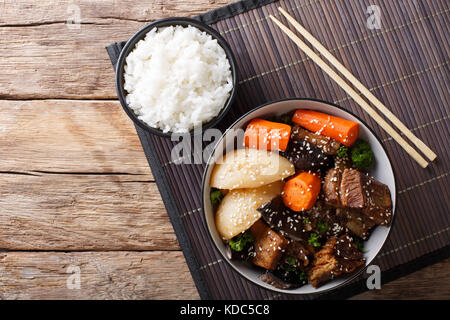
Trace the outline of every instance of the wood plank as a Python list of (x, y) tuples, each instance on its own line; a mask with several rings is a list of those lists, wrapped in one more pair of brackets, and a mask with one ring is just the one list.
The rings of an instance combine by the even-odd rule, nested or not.
[[(118, 252), (73, 252), (69, 253), (55, 252), (0, 252), (0, 299), (199, 299), (198, 295), (180, 251), (164, 252), (159, 251), (147, 252)], [(352, 299), (449, 299), (449, 282), (450, 259), (443, 261), (384, 285), (381, 290), (371, 291), (357, 295)], [(68, 271), (69, 266), (80, 267), (80, 289), (67, 289), (67, 281), (70, 275)]]
[[(78, 252), (67, 253), (57, 252), (10, 252), (0, 253), (0, 299), (165, 299), (198, 299), (199, 297), (181, 252)], [(77, 271), (75, 267), (79, 267), (80, 283), (80, 290), (73, 286), (67, 286), (68, 279), (72, 275), (69, 284), (77, 284), (72, 280), (74, 275)]]
[(171, 16), (191, 16), (225, 4), (232, 1), (186, 0), (174, 3), (166, 4), (162, 1), (130, 2), (132, 1), (102, 1), (94, 2), (87, 0), (79, 1), (81, 21), (80, 28), (71, 28), (65, 22), (73, 14), (69, 6), (72, 0), (60, 1), (58, 5), (51, 0), (32, 2), (22, 0), (3, 3), (0, 27), (0, 38), (2, 42), (0, 49), (0, 98), (16, 99), (51, 98), (102, 99), (116, 98), (113, 69), (104, 47), (113, 42), (126, 40), (150, 20)]
[(83, 24), (80, 29), (68, 29), (65, 24), (54, 24), (38, 26), (20, 27), (0, 27), (0, 36), (3, 44), (0, 49), (0, 67), (3, 71), (0, 75), (0, 98), (16, 99), (55, 98), (84, 99), (107, 99), (116, 98), (114, 74), (105, 46), (115, 41), (122, 41), (127, 39), (145, 24), (132, 21), (125, 21), (109, 25)]
[(405, 300), (412, 300), (435, 299), (450, 300), (450, 259), (445, 260), (422, 269), (409, 275), (383, 285), (380, 290), (371, 290), (355, 296), (351, 300), (375, 300), (382, 299)]
[(0, 174), (0, 249), (15, 250), (165, 250), (179, 250), (179, 246), (155, 183), (146, 181), (145, 177), (130, 175), (40, 174), (34, 175)]
[(39, 100), (37, 101), (0, 101), (0, 172), (10, 171), (19, 172), (49, 171), (54, 172), (85, 172), (124, 173), (140, 175), (142, 179), (153, 180), (146, 158), (132, 122), (126, 115), (118, 102), (90, 101)]
[(80, 13), (82, 23), (98, 23), (101, 21), (105, 23), (114, 23), (110, 20), (126, 20), (146, 22), (174, 16), (191, 16), (203, 13), (228, 4), (236, 0), (179, 0), (175, 1), (157, 0), (144, 0), (140, 1), (130, 0), (103, 0), (99, 1), (85, 0), (58, 0), (57, 6), (53, 0), (43, 0), (36, 2), (32, 2), (25, 0), (17, 0), (11, 1), (7, 0), (0, 2), (0, 7), (2, 14), (0, 17), (0, 27), (3, 25), (18, 25), (23, 26), (29, 24), (39, 24), (61, 22), (65, 22), (75, 12), (73, 8), (78, 8)]

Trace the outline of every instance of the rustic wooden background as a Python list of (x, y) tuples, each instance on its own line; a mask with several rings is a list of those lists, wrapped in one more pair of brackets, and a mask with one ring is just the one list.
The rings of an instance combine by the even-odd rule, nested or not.
[[(192, 16), (233, 2), (226, 0), (179, 0), (175, 1), (89, 0), (0, 0), (0, 257), (0, 299), (109, 299), (197, 299), (198, 295), (186, 265), (134, 128), (117, 101), (114, 86), (114, 73), (104, 47), (112, 42), (125, 40), (146, 23), (159, 18), (174, 16)], [(381, 290), (360, 294), (354, 298), (450, 298), (450, 259), (385, 285)], [(79, 266), (81, 273), (81, 289), (68, 289), (66, 283), (70, 266)], [(81, 25), (67, 25), (79, 12)]]

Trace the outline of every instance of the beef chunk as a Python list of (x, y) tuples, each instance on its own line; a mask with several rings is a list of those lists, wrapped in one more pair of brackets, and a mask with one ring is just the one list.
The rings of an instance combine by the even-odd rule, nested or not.
[[(322, 190), (325, 203), (335, 207), (347, 207), (355, 210), (348, 211), (341, 211), (343, 217), (347, 218), (347, 227), (355, 234), (363, 238), (362, 234), (370, 230), (376, 224), (389, 225), (392, 215), (392, 204), (389, 190), (387, 186), (354, 169), (345, 169), (342, 171), (336, 167), (327, 171)], [(365, 216), (363, 218), (356, 210), (358, 210)]]
[(331, 237), (322, 248), (322, 249), (315, 254), (311, 269), (308, 274), (309, 282), (316, 288), (328, 281), (343, 274), (350, 274), (365, 264), (365, 260), (362, 256), (362, 254), (354, 243), (352, 238), (347, 235), (344, 235), (337, 239), (336, 237)]
[(314, 170), (325, 169), (331, 167), (333, 163), (332, 157), (327, 155), (321, 151), (321, 149), (314, 145), (304, 140), (291, 140), (287, 150), (283, 154), (289, 161), (293, 163), (297, 170)]
[(338, 264), (337, 260), (334, 255), (334, 247), (337, 239), (333, 237), (328, 240), (321, 250), (317, 252), (314, 256), (313, 265), (312, 269), (308, 272), (308, 280), (312, 285), (312, 286), (317, 288), (319, 285), (332, 279), (336, 276), (334, 273), (338, 268)]
[(263, 221), (259, 220), (254, 224), (253, 224), (250, 230), (255, 239), (254, 244), (255, 255), (251, 261), (256, 265), (269, 270), (274, 270), (278, 263), (287, 244), (287, 240), (282, 236), (278, 234), (273, 230), (271, 230)]
[(340, 185), (342, 176), (342, 172), (338, 169), (335, 168), (328, 170), (328, 171), (325, 177), (323, 186), (322, 191), (324, 195), (324, 199), (326, 203), (332, 206), (339, 207), (341, 206), (339, 190), (340, 190)]
[[(356, 170), (351, 170), (345, 169), (343, 175), (341, 179), (340, 192), (340, 200), (343, 206), (354, 208), (362, 209), (365, 205), (365, 193), (362, 187), (366, 184), (366, 179), (362, 173)], [(345, 179), (343, 178), (345, 173)]]
[(340, 199), (340, 186), (342, 178), (342, 175), (345, 169), (350, 169), (352, 166), (351, 161), (347, 155), (343, 157), (335, 157), (334, 162), (334, 168), (328, 170), (323, 183), (322, 194), (327, 204), (333, 206), (338, 207), (342, 206)]
[(328, 205), (322, 200), (318, 200), (314, 206), (310, 209), (305, 212), (305, 215), (308, 217), (312, 231), (324, 237), (332, 236), (336, 236), (343, 233), (346, 230), (342, 227), (345, 220), (340, 216), (336, 215), (336, 209)]
[(340, 199), (342, 206), (358, 209), (370, 219), (374, 221), (376, 224), (387, 225), (390, 223), (392, 216), (392, 203), (389, 188), (385, 185), (371, 178), (357, 170), (353, 169), (345, 169), (343, 173), (340, 188)]
[(310, 250), (310, 246), (308, 246), (304, 243), (298, 241), (290, 240), (286, 248), (285, 254), (281, 262), (285, 264), (290, 264), (291, 261), (287, 261), (292, 258), (294, 261), (293, 267), (300, 270), (305, 271), (308, 266), (309, 266), (310, 262), (308, 256), (315, 252)]
[(351, 233), (364, 240), (368, 239), (371, 231), (375, 225), (376, 225), (374, 221), (370, 219), (365, 215), (356, 209), (344, 208), (337, 208), (336, 211), (337, 216), (341, 217), (341, 219), (345, 221), (343, 224)]
[(280, 262), (278, 266), (273, 272), (275, 276), (285, 282), (298, 286), (302, 285), (307, 283), (307, 273), (311, 266), (310, 260), (308, 256), (313, 254), (313, 251), (308, 250), (308, 246), (301, 242), (297, 241), (291, 240), (287, 246), (285, 252), (284, 256)]
[(352, 264), (346, 265), (346, 261), (363, 261), (363, 254), (359, 250), (352, 237), (346, 234), (337, 239), (335, 246), (335, 254), (340, 264), (347, 268), (343, 271), (347, 272), (352, 272), (356, 269), (350, 267), (353, 265), (358, 265), (356, 264)]
[(304, 140), (309, 143), (314, 145), (320, 149), (324, 154), (329, 155), (335, 155), (338, 149), (340, 148), (341, 144), (335, 140), (329, 137), (324, 136), (308, 131), (297, 125), (292, 127), (291, 140)]
[[(278, 232), (282, 235), (293, 240), (299, 241), (304, 244), (309, 238), (310, 232), (314, 232), (318, 233), (322, 236), (338, 235), (344, 230), (341, 226), (341, 217), (336, 215), (335, 208), (325, 205), (323, 201), (318, 200), (312, 208), (299, 213), (291, 210), (285, 206), (281, 197), (277, 196), (269, 202), (258, 208), (258, 210), (261, 214), (263, 219), (270, 227)], [(308, 246), (309, 251), (313, 247)]]
[(299, 213), (293, 211), (285, 206), (281, 196), (277, 196), (269, 202), (265, 204), (258, 208), (258, 210), (262, 215), (263, 220), (272, 228), (278, 231), (281, 235), (286, 236), (292, 239), (301, 241), (302, 240), (308, 239), (307, 231), (305, 228), (303, 221), (303, 216)]

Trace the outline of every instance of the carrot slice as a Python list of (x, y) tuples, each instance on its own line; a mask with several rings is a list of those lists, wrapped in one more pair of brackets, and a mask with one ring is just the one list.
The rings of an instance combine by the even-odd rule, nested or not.
[(267, 150), (274, 150), (285, 151), (289, 142), (291, 131), (291, 126), (281, 123), (264, 120), (265, 119), (255, 118), (248, 125), (244, 134), (244, 146), (249, 148)]
[(295, 211), (303, 211), (309, 209), (314, 206), (319, 194), (321, 186), (321, 182), (320, 178), (317, 174), (306, 172), (301, 172), (289, 180), (285, 183), (282, 195), (283, 201), (286, 206)]
[(359, 133), (359, 128), (358, 123), (337, 117), (314, 111), (310, 110), (305, 110), (299, 109), (294, 113), (292, 120), (295, 123), (309, 130), (334, 139), (348, 147), (354, 144), (358, 137)]

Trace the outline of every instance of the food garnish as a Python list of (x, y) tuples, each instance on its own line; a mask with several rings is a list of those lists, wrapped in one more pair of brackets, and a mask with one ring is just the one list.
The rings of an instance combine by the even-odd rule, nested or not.
[(373, 153), (371, 149), (370, 145), (367, 141), (359, 140), (351, 149), (351, 159), (354, 166), (360, 169), (366, 168), (370, 166), (373, 162)]
[(272, 117), (269, 119), (270, 121), (282, 123), (287, 124), (291, 124), (291, 120), (292, 116), (288, 114), (285, 114), (281, 115)]
[(341, 146), (337, 151), (336, 153), (338, 157), (342, 158), (346, 156), (348, 152), (348, 147), (344, 146)]
[(329, 228), (329, 224), (325, 221), (318, 221), (317, 225), (317, 229), (319, 232), (319, 234), (322, 234), (326, 232)]
[(321, 247), (321, 245), (320, 240), (319, 242), (320, 237), (319, 235), (315, 233), (311, 233), (309, 239), (308, 238), (308, 243), (314, 247)]
[(299, 279), (300, 281), (305, 283), (307, 280), (307, 276), (306, 272), (302, 271), (299, 276)]
[(359, 251), (364, 252), (365, 250), (363, 240), (357, 237), (354, 237), (354, 242), (358, 248)]
[(253, 243), (254, 239), (253, 235), (248, 231), (245, 231), (245, 232), (238, 235), (229, 240), (229, 244), (231, 249), (237, 252), (241, 252), (247, 245)]
[(222, 200), (224, 196), (220, 190), (213, 188), (212, 187), (210, 194), (210, 198), (212, 206), (215, 207), (219, 205)]

